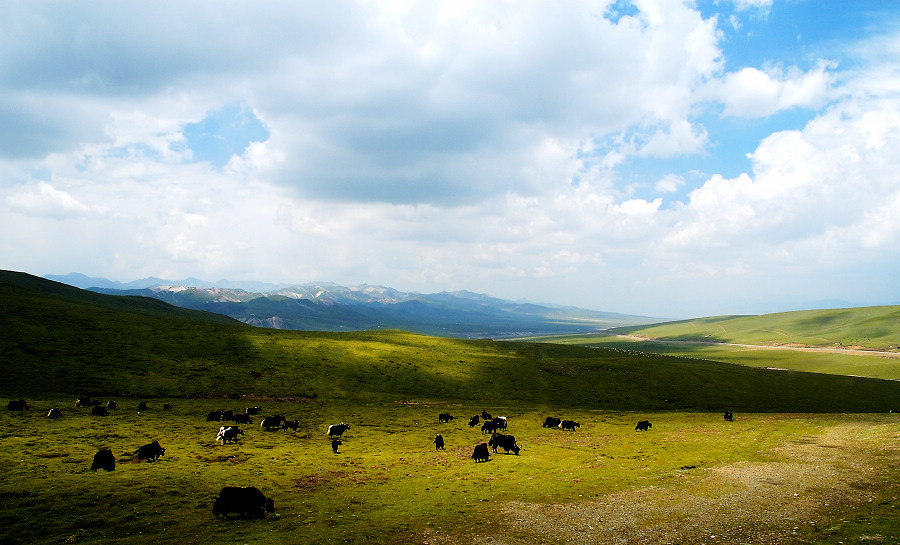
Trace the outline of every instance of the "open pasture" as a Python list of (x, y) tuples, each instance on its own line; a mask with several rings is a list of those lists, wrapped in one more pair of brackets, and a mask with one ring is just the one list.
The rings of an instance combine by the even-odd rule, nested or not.
[[(148, 411), (137, 412), (137, 398), (116, 398), (118, 406), (109, 417), (94, 416), (68, 399), (28, 399), (32, 410), (0, 412), (0, 540), (4, 543), (387, 543), (621, 543), (620, 539), (651, 539), (655, 542), (700, 543), (717, 533), (719, 543), (776, 542), (814, 538), (818, 542), (858, 541), (861, 535), (897, 540), (900, 414), (735, 414), (735, 422), (725, 422), (720, 413), (678, 412), (640, 413), (578, 409), (558, 411), (535, 407), (474, 405), (423, 400), (366, 404), (238, 399), (147, 399)], [(214, 518), (211, 505), (222, 486), (256, 486), (275, 501), (277, 513), (262, 520)], [(520, 455), (494, 453), (485, 464), (471, 460), (473, 446), (489, 438), (467, 422), (482, 410), (509, 417), (509, 430), (522, 448)], [(206, 413), (218, 409), (242, 410), (258, 404), (263, 410), (234, 445), (215, 442), (219, 422), (206, 422)], [(118, 462), (114, 472), (90, 471), (92, 455), (102, 447), (111, 448)], [(298, 430), (262, 431), (260, 417), (273, 414), (299, 420)], [(133, 451), (156, 438), (167, 451), (158, 461), (137, 463)], [(343, 421), (351, 425), (336, 455), (324, 433), (328, 425)], [(542, 428), (545, 416), (569, 417), (582, 425), (573, 432)], [(636, 421), (646, 418), (654, 425), (647, 432), (634, 431)], [(432, 442), (437, 432), (444, 436), (447, 450), (436, 451)], [(45, 414), (53, 406), (61, 407), (64, 417), (52, 421)], [(457, 417), (448, 423), (437, 422), (442, 411)]]
[(550, 343), (587, 346), (631, 351), (635, 353), (662, 354), (764, 368), (788, 369), (796, 371), (846, 376), (855, 376), (891, 380), (900, 380), (900, 356), (897, 352), (834, 350), (811, 348), (745, 345), (681, 341), (643, 340), (624, 336), (608, 335), (569, 335), (565, 336), (552, 336), (532, 339)]

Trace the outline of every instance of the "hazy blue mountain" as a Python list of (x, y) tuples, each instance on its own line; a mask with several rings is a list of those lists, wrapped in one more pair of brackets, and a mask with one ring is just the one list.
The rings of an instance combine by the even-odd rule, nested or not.
[(171, 286), (205, 288), (220, 288), (241, 289), (253, 292), (267, 292), (286, 287), (288, 284), (276, 284), (254, 281), (231, 281), (223, 279), (216, 282), (211, 282), (193, 278), (189, 278), (181, 280), (170, 280), (152, 277), (132, 281), (125, 283), (109, 280), (105, 278), (89, 277), (83, 274), (74, 272), (64, 275), (45, 275), (44, 278), (84, 289), (97, 288), (123, 290), (151, 288), (161, 286)]
[[(387, 287), (370, 285), (346, 286), (325, 282), (280, 286), (258, 283), (223, 283), (219, 285), (194, 279), (179, 283), (161, 279), (147, 279), (126, 283), (74, 274), (46, 278), (107, 294), (146, 296), (163, 301), (176, 306), (219, 313), (255, 326), (297, 330), (350, 331), (373, 329), (400, 329), (425, 334), (460, 337), (502, 337), (589, 332), (612, 327), (647, 324), (660, 321), (656, 318), (601, 312), (578, 308), (507, 300), (467, 291), (445, 292), (430, 294), (408, 293)], [(270, 288), (259, 291), (245, 288), (255, 285)]]

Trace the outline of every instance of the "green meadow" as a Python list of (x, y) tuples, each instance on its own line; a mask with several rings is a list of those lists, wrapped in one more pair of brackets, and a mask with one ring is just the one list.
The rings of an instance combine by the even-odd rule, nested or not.
[(900, 306), (885, 306), (827, 310), (803, 311), (744, 317), (714, 317), (644, 326), (617, 328), (591, 335), (565, 335), (525, 339), (529, 341), (619, 349), (644, 353), (673, 355), (759, 367), (766, 367), (808, 372), (900, 380)]
[(637, 326), (614, 329), (615, 333), (641, 335), (650, 338), (670, 340), (719, 342), (765, 345), (783, 345), (794, 344), (813, 347), (854, 346), (877, 350), (897, 349), (900, 344), (900, 306), (879, 306), (854, 308), (798, 311), (752, 316), (734, 316), (712, 317), (672, 322), (648, 326)]
[[(722, 543), (899, 541), (900, 415), (888, 413), (900, 403), (900, 381), (774, 370), (693, 358), (563, 344), (456, 340), (388, 331), (349, 333), (290, 332), (252, 328), (217, 315), (185, 311), (148, 299), (97, 295), (18, 273), (0, 272), (0, 358), (0, 391), (8, 399), (27, 398), (30, 411), (0, 411), (0, 535), (2, 543), (619, 543), (623, 540), (689, 543), (708, 542), (713, 531)], [(209, 410), (254, 407), (300, 421), (298, 430), (262, 431), (258, 416), (234, 445), (215, 442), (219, 422), (205, 422)], [(262, 520), (214, 518), (211, 505), (221, 487), (253, 485), (275, 501), (277, 512)], [(520, 455), (496, 453), (484, 464), (471, 460), (473, 446), (489, 438), (467, 420), (482, 410), (509, 417), (509, 430), (522, 448)], [(73, 402), (83, 394), (119, 404), (109, 417), (92, 416)], [(118, 461), (115, 472), (90, 471), (91, 459), (98, 448), (111, 448)], [(160, 461), (137, 463), (134, 450), (156, 439), (167, 449)], [(344, 421), (351, 425), (336, 455), (324, 433), (328, 425)], [(553, 415), (581, 423), (574, 433), (541, 427), (544, 417)], [(693, 509), (704, 502), (734, 503), (733, 509)], [(446, 450), (436, 451), (432, 442), (438, 432), (446, 439)], [(653, 422), (648, 432), (634, 431), (636, 420)], [(50, 407), (62, 408), (62, 419), (46, 418)], [(436, 416), (450, 412), (457, 419), (441, 425)], [(725, 409), (735, 411), (734, 423), (721, 419)], [(149, 410), (137, 412), (138, 402), (147, 401)]]

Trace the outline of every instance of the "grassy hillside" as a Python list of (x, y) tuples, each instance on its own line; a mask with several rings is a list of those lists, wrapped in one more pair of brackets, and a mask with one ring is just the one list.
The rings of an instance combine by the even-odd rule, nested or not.
[(403, 399), (444, 400), (535, 406), (625, 410), (666, 410), (679, 409), (793, 412), (883, 412), (900, 398), (900, 382), (756, 369), (707, 361), (574, 346), (449, 339), (421, 336), (398, 331), (346, 333), (289, 332), (248, 327), (216, 315), (178, 309), (153, 300), (100, 295), (18, 273), (0, 274), (0, 319), (7, 327), (0, 341), (0, 391), (9, 396), (76, 394), (141, 396), (291, 396), (364, 403)]
[(807, 372), (862, 376), (872, 378), (900, 380), (900, 306), (876, 307), (791, 312), (756, 316), (732, 316), (703, 318), (645, 326), (614, 328), (599, 334), (532, 337), (523, 340), (626, 350), (712, 360), (750, 366), (781, 368)]
[(829, 347), (833, 346), (860, 347), (877, 350), (888, 350), (900, 347), (900, 306), (882, 306), (853, 308), (788, 312), (755, 316), (737, 316), (711, 317), (646, 326), (640, 326), (612, 329), (611, 333), (632, 334), (654, 339), (735, 343), (763, 345), (799, 345), (815, 347)]

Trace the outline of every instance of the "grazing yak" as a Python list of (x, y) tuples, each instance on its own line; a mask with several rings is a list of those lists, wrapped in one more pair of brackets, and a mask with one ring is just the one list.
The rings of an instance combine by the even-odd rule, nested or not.
[(446, 423), (450, 421), (455, 419), (456, 418), (447, 413), (441, 413), (438, 418), (440, 423)]
[(498, 417), (484, 422), (482, 426), (482, 433), (493, 433), (499, 430), (506, 430), (508, 425), (506, 417)]
[(135, 453), (139, 463), (146, 458), (148, 462), (157, 460), (165, 453), (165, 448), (161, 447), (158, 441), (154, 440), (152, 443), (144, 445), (138, 448)]
[(261, 410), (261, 408), (257, 406), (255, 407), (247, 407), (245, 410), (245, 414), (250, 415), (258, 415)]
[(235, 423), (252, 424), (252, 420), (250, 415), (237, 413), (238, 414), (234, 414), (232, 419)]
[(117, 409), (117, 403), (115, 400), (111, 400), (107, 402), (106, 407), (109, 410), (113, 410)]
[(489, 421), (485, 421), (481, 427), (482, 434), (489, 433), (494, 433), (498, 429), (498, 425), (492, 420)]
[(147, 411), (148, 409), (147, 403), (144, 401), (140, 401), (137, 409), (139, 412), (143, 411)]
[(61, 418), (62, 416), (61, 410), (58, 408), (51, 408), (47, 415), (48, 418), (55, 419)]
[(343, 422), (339, 424), (335, 425), (336, 424), (329, 425), (327, 432), (328, 437), (335, 436), (339, 437), (347, 430), (351, 427)]
[(436, 436), (433, 442), (435, 445), (436, 450), (440, 450), (445, 449), (445, 445), (444, 440), (441, 434), (436, 434)]
[(109, 416), (109, 410), (105, 406), (101, 405), (94, 405), (91, 410), (91, 416)]
[(333, 452), (336, 454), (338, 453), (339, 446), (342, 445), (342, 440), (336, 438), (332, 440), (331, 444)]
[(297, 430), (299, 426), (299, 421), (297, 420), (283, 420), (282, 425), (283, 429), (286, 430), (289, 428), (295, 431), (297, 431)]
[(208, 413), (206, 420), (208, 422), (214, 422), (212, 421), (218, 422), (222, 420), (222, 416), (223, 410), (215, 410)]
[(723, 417), (725, 421), (729, 421), (729, 422), (733, 421), (733, 413), (730, 411), (725, 411)]
[(163, 404), (163, 410), (170, 410), (174, 407), (170, 404), (167, 403)]
[(650, 427), (651, 429), (652, 425), (649, 421), (645, 420), (643, 420), (638, 422), (635, 428), (636, 431), (647, 431)]
[(482, 411), (481, 416), (484, 420), (492, 420), (493, 418), (491, 414), (485, 411)]
[(217, 519), (220, 516), (227, 518), (230, 513), (234, 513), (256, 518), (265, 518), (265, 512), (275, 513), (274, 500), (265, 497), (256, 487), (224, 487), (213, 505), (213, 512)]
[(20, 411), (25, 410), (30, 408), (26, 401), (23, 398), (18, 400), (10, 400), (7, 405), (8, 410)]
[(552, 417), (547, 416), (542, 426), (545, 428), (555, 428), (560, 427), (562, 421), (560, 418)]
[(91, 400), (90, 396), (85, 396), (87, 397), (77, 398), (74, 405), (78, 408), (83, 408), (92, 407), (100, 404), (100, 401)]
[(99, 469), (103, 469), (107, 471), (111, 471), (115, 470), (115, 459), (111, 450), (107, 448), (100, 449), (94, 456), (91, 467), (91, 471), (96, 471)]
[(469, 425), (469, 427), (473, 427), (479, 424), (479, 419), (480, 419), (479, 415), (475, 415), (470, 418)]
[(511, 450), (517, 455), (519, 454), (520, 448), (517, 444), (514, 435), (494, 434), (491, 438), (488, 444), (493, 452), (496, 453), (498, 447), (503, 448), (507, 455)]
[(564, 420), (560, 422), (561, 429), (569, 431), (575, 431), (575, 427), (580, 427), (580, 423), (570, 420)]
[(244, 435), (244, 432), (239, 428), (235, 426), (222, 426), (219, 430), (217, 435), (216, 440), (224, 444), (236, 442), (238, 435)]
[(264, 417), (261, 423), (261, 428), (267, 431), (272, 431), (281, 428), (283, 420), (285, 420), (283, 416), (276, 415), (272, 416)]
[(471, 458), (477, 462), (485, 462), (489, 460), (489, 452), (487, 443), (481, 443), (475, 447)]

